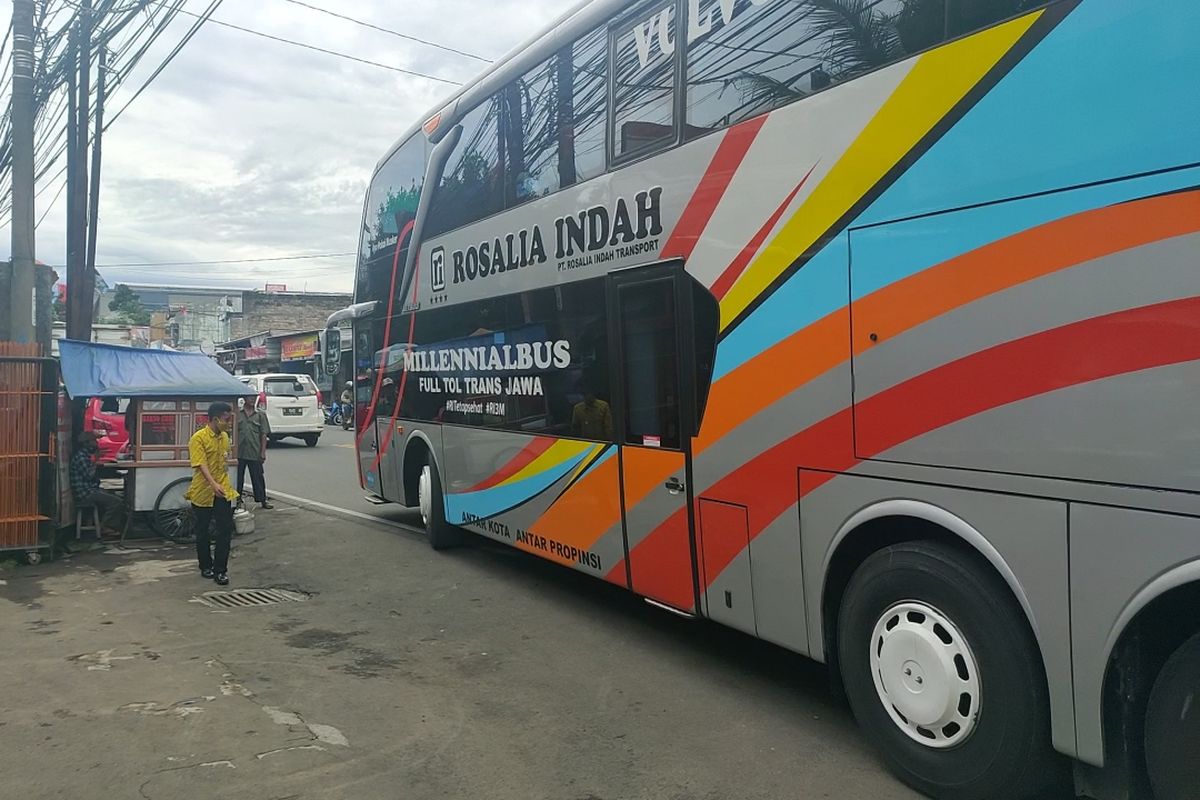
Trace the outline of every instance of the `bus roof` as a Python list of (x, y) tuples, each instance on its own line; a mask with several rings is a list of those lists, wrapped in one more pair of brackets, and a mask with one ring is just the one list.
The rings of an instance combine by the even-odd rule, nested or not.
[(542, 30), (521, 43), (488, 67), (477, 77), (456, 90), (444, 102), (421, 117), (402, 135), (377, 163), (371, 178), (399, 148), (414, 135), (420, 132), (425, 122), (441, 112), (442, 118), (438, 128), (430, 138), (435, 141), (478, 102), (494, 93), (506, 84), (547, 58), (563, 46), (610, 20), (626, 8), (635, 5), (639, 0), (579, 0), (573, 6)]

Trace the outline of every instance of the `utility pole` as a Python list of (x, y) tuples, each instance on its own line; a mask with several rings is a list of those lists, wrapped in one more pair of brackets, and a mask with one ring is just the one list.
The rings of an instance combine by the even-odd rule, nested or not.
[(34, 342), (33, 315), (35, 251), (34, 227), (34, 0), (13, 0), (13, 30), (12, 63), (13, 82), (12, 111), (13, 145), (12, 188), (12, 275), (8, 300), (9, 336), (16, 342)]
[(74, 313), (68, 315), (68, 338), (90, 341), (92, 337), (93, 309), (95, 286), (95, 273), (87, 267), (88, 192), (89, 188), (87, 155), (89, 138), (90, 100), (91, 29), (92, 25), (91, 0), (83, 0), (80, 10), (76, 52), (78, 61), (77, 107), (69, 109), (68, 120), (74, 120), (73, 131), (70, 123), (68, 133), (69, 145), (74, 147), (73, 168), (70, 159), (68, 168), (72, 178), (68, 201), (68, 296), (75, 299), (70, 308)]
[(101, 45), (96, 78), (97, 84), (97, 93), (94, 135), (92, 146), (92, 157), (90, 181), (89, 204), (86, 256), (86, 268), (94, 283), (98, 227), (101, 159), (104, 115), (104, 107), (106, 96), (106, 80), (107, 50)]
[(66, 210), (66, 270), (67, 290), (66, 313), (66, 338), (90, 340), (90, 331), (80, 328), (83, 313), (80, 308), (81, 299), (79, 258), (76, 252), (74, 230), (76, 224), (74, 214), (77, 189), (77, 175), (78, 145), (76, 108), (78, 104), (78, 28), (73, 26), (68, 37), (68, 53), (66, 59), (67, 92), (66, 141), (67, 173), (65, 206)]
[(89, 122), (91, 115), (91, 0), (83, 0), (80, 11), (72, 57), (78, 60), (78, 83), (73, 63), (67, 67), (67, 93), (76, 95), (67, 114), (67, 293), (71, 295), (71, 301), (67, 303), (67, 337), (86, 342), (91, 341), (91, 328), (96, 291), (96, 272), (88, 269), (88, 154)]

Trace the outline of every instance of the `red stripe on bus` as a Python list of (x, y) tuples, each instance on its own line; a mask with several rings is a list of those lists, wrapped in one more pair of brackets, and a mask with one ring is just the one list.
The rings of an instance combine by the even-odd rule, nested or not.
[[(831, 472), (804, 485), (805, 495), (857, 463), (924, 434), (990, 410), (1052, 391), (1147, 369), (1200, 360), (1200, 297), (1191, 297), (1095, 317), (988, 348), (905, 381), (857, 404), (858, 457), (852, 453), (851, 409), (845, 409), (770, 448), (706, 490), (702, 496), (718, 499), (749, 499), (751, 540), (797, 501), (796, 470), (804, 466)], [(634, 550), (655, 553), (674, 537), (675, 524), (670, 519), (644, 539)], [(715, 579), (729, 562), (704, 565), (706, 574)], [(1053, 369), (1037, 369), (1049, 363)]]
[(768, 115), (763, 115), (731, 127), (723, 138), (673, 232), (662, 250), (662, 258), (688, 258), (728, 188), (734, 175), (765, 122)]
[[(395, 435), (395, 431), (389, 423), (388, 434), (381, 443), (378, 443), (377, 454), (373, 462), (372, 471), (377, 470), (380, 462), (386, 454)], [(394, 421), (397, 416), (406, 390), (409, 373), (407, 369), (403, 369), (393, 409), (389, 418)], [(419, 251), (414, 262), (414, 271), (412, 297), (412, 302), (415, 306), (419, 290), (420, 274)], [(412, 348), (415, 336), (415, 325), (416, 313), (409, 313), (409, 329), (405, 347), (406, 351)], [(410, 221), (409, 226), (415, 224)]]
[[(415, 220), (410, 220), (399, 233), (394, 253), (391, 273), (387, 315), (385, 325), (382, 353), (386, 350), (390, 343), (390, 337), (395, 297), (395, 284), (397, 275), (398, 261), (405, 237), (412, 230)], [(367, 431), (367, 422), (373, 421), (375, 410), (382, 385), (383, 373), (383, 359), (381, 355), (380, 368), (376, 376), (371, 399), (368, 405), (367, 413), (363, 417), (364, 423), (356, 438), (356, 452), (361, 452), (361, 443)], [(360, 477), (360, 485), (365, 485), (364, 477), (362, 473), (361, 458), (358, 462)], [(371, 471), (377, 468), (379, 462), (377, 457)]]
[(814, 164), (795, 187), (727, 267), (712, 285), (711, 292), (718, 299), (722, 299), (745, 269), (753, 257), (759, 250), (790, 204), (815, 170), (816, 164)]
[[(388, 349), (388, 344), (391, 340), (391, 313), (396, 301), (396, 267), (400, 262), (400, 249), (403, 245), (405, 236), (412, 230), (414, 221), (412, 218), (396, 238), (396, 252), (391, 254), (391, 284), (388, 290), (388, 315), (383, 328), (383, 350)], [(364, 424), (354, 441), (354, 452), (362, 452), (362, 437), (365, 437), (367, 431), (366, 420), (374, 420), (374, 409), (379, 401), (379, 390), (383, 385), (383, 371), (381, 367), (376, 375), (376, 382), (371, 392), (371, 402), (367, 404), (367, 412), (362, 418)], [(359, 469), (359, 486), (367, 486), (362, 473), (362, 459), (358, 457)], [(359, 416), (358, 404), (355, 404), (354, 415)], [(378, 467), (379, 463), (377, 458), (372, 471)]]
[(537, 438), (531, 442), (498, 470), (487, 478), (464, 490), (464, 492), (473, 492), (493, 487), (518, 472), (551, 447), (558, 440), (551, 438)]

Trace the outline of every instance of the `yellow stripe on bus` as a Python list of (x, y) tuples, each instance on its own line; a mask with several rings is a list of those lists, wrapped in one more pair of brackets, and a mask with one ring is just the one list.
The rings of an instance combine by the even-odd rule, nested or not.
[(1043, 12), (1037, 12), (941, 47), (919, 57), (907, 75), (833, 168), (775, 237), (753, 261), (721, 301), (721, 329), (725, 329), (768, 286), (894, 167), (995, 65), (1031, 27)]
[(560, 440), (555, 443), (520, 470), (499, 483), (498, 486), (510, 485), (553, 468), (595, 446), (588, 442), (568, 440)]

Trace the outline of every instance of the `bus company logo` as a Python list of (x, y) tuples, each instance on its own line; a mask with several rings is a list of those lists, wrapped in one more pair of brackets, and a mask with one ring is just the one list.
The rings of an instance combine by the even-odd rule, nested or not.
[(431, 284), (433, 292), (441, 292), (445, 290), (445, 252), (444, 247), (440, 246), (434, 248), (431, 254)]
[[(548, 262), (552, 253), (560, 271), (639, 255), (656, 250), (662, 230), (661, 215), (661, 186), (636, 193), (632, 198), (619, 197), (610, 205), (598, 205), (555, 219), (550, 240), (554, 250), (548, 251), (542, 228), (539, 224), (454, 251), (451, 258), (452, 283), (456, 285)], [(439, 246), (432, 254), (433, 288), (435, 292), (444, 290), (445, 276), (444, 254)]]

